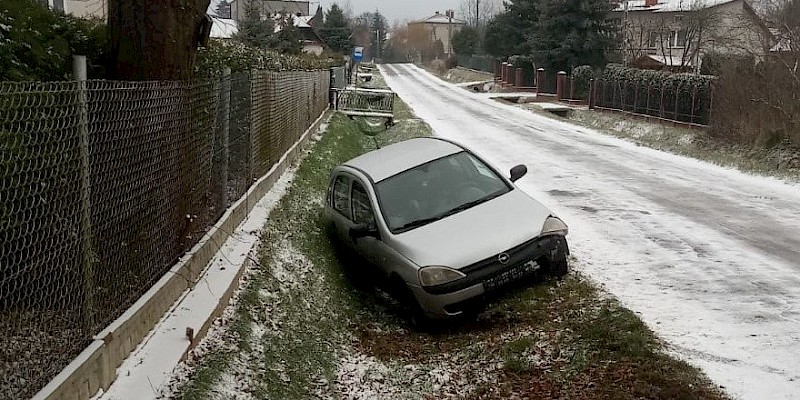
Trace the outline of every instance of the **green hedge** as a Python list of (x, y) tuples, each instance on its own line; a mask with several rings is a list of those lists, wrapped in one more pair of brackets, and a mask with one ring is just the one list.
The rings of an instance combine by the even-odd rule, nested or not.
[(86, 55), (90, 63), (90, 77), (102, 77), (101, 59), (106, 43), (106, 31), (104, 23), (98, 19), (88, 20), (65, 15), (41, 6), (33, 0), (2, 0), (0, 7), (0, 81), (49, 81), (70, 79), (72, 72), (72, 54)]
[(283, 54), (273, 51), (250, 47), (238, 42), (230, 41), (212, 40), (208, 47), (200, 50), (196, 63), (196, 72), (200, 75), (215, 75), (221, 72), (225, 67), (229, 67), (233, 72), (240, 72), (258, 69), (276, 71), (299, 70), (315, 70), (326, 69), (343, 65), (344, 60), (337, 58), (309, 55), (293, 55)]
[(713, 87), (716, 77), (708, 75), (700, 75), (688, 73), (671, 73), (663, 71), (647, 70), (626, 67), (616, 64), (609, 64), (604, 70), (598, 83), (598, 91), (597, 106), (614, 108), (686, 122), (707, 124), (710, 116)]

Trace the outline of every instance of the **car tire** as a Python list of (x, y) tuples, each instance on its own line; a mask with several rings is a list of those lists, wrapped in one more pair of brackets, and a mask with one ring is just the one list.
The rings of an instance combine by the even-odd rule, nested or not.
[(419, 330), (426, 330), (429, 325), (429, 320), (410, 288), (407, 285), (399, 276), (394, 275), (389, 281), (390, 294), (397, 300), (401, 307), (404, 317), (408, 318), (410, 325)]
[(551, 276), (559, 278), (565, 276), (569, 270), (569, 263), (568, 259), (569, 253), (568, 246), (566, 240), (563, 239), (559, 241), (555, 257), (551, 259), (548, 259), (548, 263), (547, 274)]

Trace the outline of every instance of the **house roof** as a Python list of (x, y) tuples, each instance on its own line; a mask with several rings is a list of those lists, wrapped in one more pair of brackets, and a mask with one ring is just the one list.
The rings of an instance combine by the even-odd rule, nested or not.
[(709, 8), (733, 2), (739, 0), (659, 0), (655, 5), (647, 6), (646, 0), (627, 0), (629, 1), (620, 0), (613, 11), (618, 12), (625, 12), (625, 3), (627, 3), (629, 12), (640, 11), (663, 12), (671, 12), (688, 11)]
[(444, 24), (463, 25), (467, 23), (465, 21), (454, 18), (451, 20), (447, 15), (436, 12), (434, 15), (426, 18), (414, 21), (411, 23), (423, 23), (440, 24)]
[(641, 57), (636, 61), (645, 61), (654, 62), (661, 65), (672, 67), (689, 67), (693, 66), (692, 59), (683, 59), (683, 57), (677, 56), (672, 56), (657, 54), (648, 54)]
[(238, 33), (238, 25), (236, 20), (230, 19), (225, 19), (213, 16), (211, 16), (213, 23), (211, 28), (210, 37), (218, 39), (229, 39)]
[[(309, 29), (313, 28), (311, 21), (316, 17), (312, 15), (310, 16), (292, 16), (294, 26), (301, 30), (305, 29)], [(276, 33), (281, 31), (283, 27), (280, 23), (277, 23), (283, 16), (276, 16), (276, 22), (274, 28), (274, 32)]]

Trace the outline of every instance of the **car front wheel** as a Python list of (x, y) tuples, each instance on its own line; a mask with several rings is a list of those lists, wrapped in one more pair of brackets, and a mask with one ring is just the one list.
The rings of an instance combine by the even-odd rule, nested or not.
[(568, 259), (569, 255), (569, 251), (566, 239), (563, 238), (559, 240), (552, 256), (547, 259), (548, 263), (546, 271), (550, 276), (559, 277), (563, 277), (568, 273), (569, 267), (569, 263)]

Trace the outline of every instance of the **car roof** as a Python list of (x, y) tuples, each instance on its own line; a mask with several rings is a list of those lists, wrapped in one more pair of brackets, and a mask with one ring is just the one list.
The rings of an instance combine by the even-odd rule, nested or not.
[(348, 161), (344, 165), (357, 169), (368, 175), (375, 183), (414, 167), (465, 150), (461, 147), (448, 141), (432, 138), (415, 138), (387, 146), (367, 153)]

